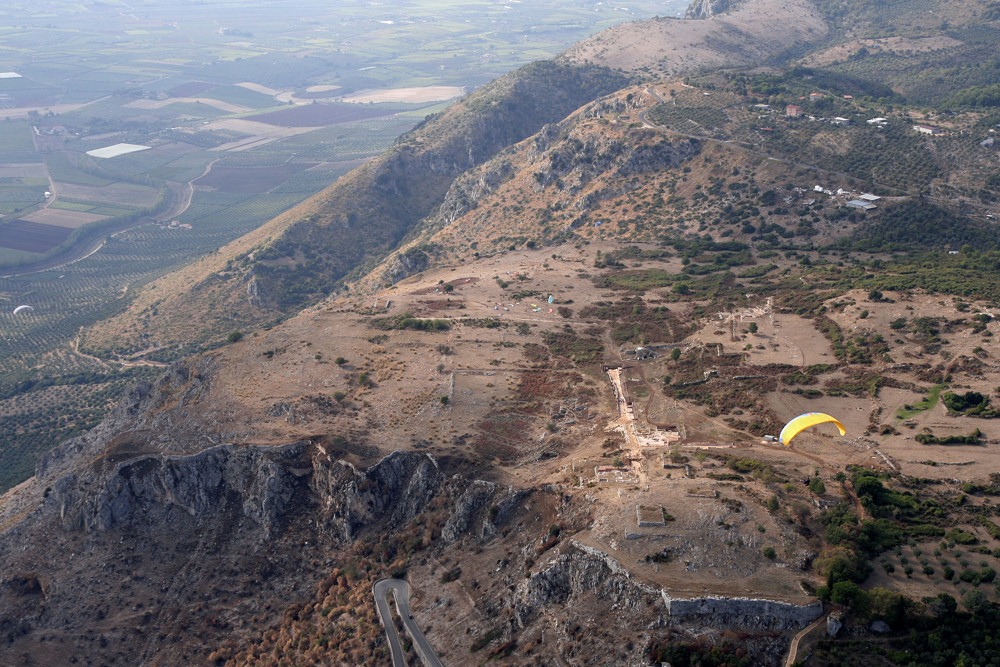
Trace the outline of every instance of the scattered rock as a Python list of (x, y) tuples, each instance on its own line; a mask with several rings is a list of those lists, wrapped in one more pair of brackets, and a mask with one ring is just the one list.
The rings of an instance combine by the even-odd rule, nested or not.
[(888, 633), (892, 630), (885, 621), (881, 620), (876, 620), (871, 624), (870, 628), (872, 632), (880, 634)]
[(827, 628), (826, 632), (829, 637), (836, 637), (843, 627), (843, 622), (842, 615), (838, 613), (832, 613), (827, 618)]

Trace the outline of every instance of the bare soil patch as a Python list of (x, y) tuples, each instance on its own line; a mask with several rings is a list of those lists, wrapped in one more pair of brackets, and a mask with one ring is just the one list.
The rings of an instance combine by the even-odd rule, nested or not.
[[(464, 88), (452, 86), (427, 86), (407, 88), (384, 89), (365, 91), (343, 98), (344, 102), (361, 103), (372, 103), (393, 102), (416, 103), (442, 101), (461, 96), (464, 92)], [(308, 92), (315, 92), (312, 88)]]
[(808, 66), (825, 66), (837, 61), (843, 61), (863, 48), (874, 53), (882, 51), (889, 53), (908, 55), (948, 49), (962, 46), (963, 42), (944, 35), (916, 38), (900, 37), (891, 37), (876, 39), (861, 39), (846, 43), (809, 56), (802, 61)]
[(211, 122), (202, 128), (209, 130), (229, 130), (243, 134), (252, 135), (217, 147), (217, 151), (243, 150), (253, 146), (280, 138), (289, 137), (309, 131), (308, 127), (284, 127), (246, 119), (229, 118)]
[(437, 285), (430, 286), (408, 293), (414, 295), (422, 295), (431, 294), (437, 292), (445, 292), (445, 285), (449, 285), (454, 288), (467, 284), (473, 285), (479, 281), (479, 277), (463, 277), (449, 280)]
[(71, 233), (71, 229), (64, 227), (37, 223), (24, 220), (15, 220), (0, 227), (0, 247), (31, 252), (42, 253), (55, 247), (64, 241)]
[(72, 229), (78, 228), (86, 224), (104, 219), (108, 216), (99, 215), (83, 212), (50, 208), (46, 208), (24, 216), (22, 220), (38, 223), (45, 225), (50, 225)]
[(235, 84), (235, 85), (257, 92), (267, 95), (278, 95), (281, 91), (259, 84), (251, 82), (243, 82)]

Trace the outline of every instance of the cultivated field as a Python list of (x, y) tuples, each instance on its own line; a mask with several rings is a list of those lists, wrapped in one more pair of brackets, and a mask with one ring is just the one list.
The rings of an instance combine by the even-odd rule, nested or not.
[(77, 211), (59, 209), (50, 207), (25, 215), (20, 219), (30, 222), (72, 229), (107, 218), (106, 216)]
[(308, 168), (310, 165), (301, 163), (269, 167), (244, 168), (220, 166), (213, 166), (207, 174), (192, 183), (197, 187), (205, 187), (214, 189), (224, 192), (245, 193), (266, 192), (289, 180), (290, 177)]
[(24, 220), (14, 220), (10, 222), (4, 222), (0, 230), (0, 247), (35, 253), (43, 253), (59, 245), (70, 235), (71, 229), (65, 226), (50, 225)]
[(217, 109), (230, 113), (240, 113), (250, 111), (252, 107), (248, 107), (210, 98), (180, 97), (173, 97), (165, 100), (150, 100), (146, 99), (133, 101), (124, 105), (125, 107), (139, 109), (160, 109), (172, 104), (193, 103), (197, 104), (202, 103), (207, 104)]
[(313, 104), (296, 106), (269, 113), (247, 116), (246, 120), (284, 127), (318, 127), (391, 115), (393, 111), (385, 109), (362, 107), (343, 104), (319, 103)]
[(96, 187), (67, 183), (60, 185), (59, 194), (63, 198), (77, 199), (95, 202), (101, 202), (139, 208), (151, 206), (157, 199), (158, 193), (155, 188), (124, 183), (117, 183), (102, 187)]
[(389, 89), (364, 91), (343, 98), (343, 102), (362, 103), (380, 103), (391, 102), (414, 103), (431, 102), (447, 100), (461, 96), (465, 92), (462, 88), (451, 86), (426, 86), (424, 87)]

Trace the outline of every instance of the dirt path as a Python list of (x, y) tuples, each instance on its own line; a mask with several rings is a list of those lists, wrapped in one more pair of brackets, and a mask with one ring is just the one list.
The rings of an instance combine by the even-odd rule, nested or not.
[[(124, 360), (120, 359), (114, 360), (107, 360), (79, 351), (80, 333), (78, 334), (70, 345), (74, 353), (82, 357), (96, 361), (106, 367), (111, 363), (119, 364), (124, 367), (137, 367), (141, 366), (160, 367), (170, 367), (168, 363), (149, 360)], [(140, 354), (144, 354), (162, 348), (152, 348)]]
[(798, 649), (800, 643), (803, 638), (826, 621), (829, 611), (825, 611), (818, 619), (798, 633), (793, 638), (790, 645), (788, 655), (784, 664), (787, 667), (791, 667), (797, 660)]
[(634, 424), (635, 418), (633, 409), (628, 405), (626, 390), (621, 375), (625, 371), (625, 367), (609, 368), (607, 372), (611, 382), (616, 399), (619, 417), (606, 426), (607, 430), (620, 428), (626, 439), (629, 458), (641, 488), (648, 486), (648, 477), (643, 465), (644, 457), (642, 445), (635, 431)]
[[(631, 453), (641, 457), (642, 453), (642, 448), (632, 429), (628, 428), (629, 424), (635, 420), (634, 413), (629, 417), (625, 404), (627, 397), (626, 391), (620, 377), (620, 371), (617, 376), (610, 369), (608, 373), (618, 402), (619, 412), (619, 417), (608, 425), (608, 428), (620, 425), (625, 433), (627, 443)], [(835, 469), (829, 463), (819, 456), (788, 447), (755, 442), (751, 447), (772, 450), (805, 458), (824, 468)], [(646, 422), (659, 429), (663, 427), (653, 422), (648, 419), (648, 407), (652, 400), (654, 389), (650, 386), (640, 365), (628, 369), (638, 371), (645, 387), (650, 393), (645, 405)], [(700, 414), (699, 416), (709, 421), (724, 430), (734, 430), (731, 426), (719, 420)], [(693, 409), (679, 401), (674, 401), (675, 407), (681, 410), (689, 411)], [(699, 446), (695, 443), (689, 443), (685, 446)], [(856, 506), (858, 502), (855, 496)]]

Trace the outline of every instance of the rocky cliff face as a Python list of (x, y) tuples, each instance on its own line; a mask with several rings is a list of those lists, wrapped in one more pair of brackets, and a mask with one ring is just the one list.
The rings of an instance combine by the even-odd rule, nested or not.
[[(470, 570), (468, 584), (481, 589), (476, 605), (483, 622), (502, 629), (509, 641), (546, 632), (548, 619), (559, 618), (559, 641), (572, 646), (579, 609), (613, 618), (609, 633), (640, 633), (623, 658), (640, 658), (645, 644), (663, 631), (685, 634), (692, 628), (733, 628), (762, 633), (794, 629), (812, 617), (818, 609), (757, 600), (708, 599), (680, 600), (637, 580), (606, 553), (566, 539), (549, 552), (539, 546), (553, 517), (578, 526), (587, 525), (587, 510), (556, 490), (520, 489), (447, 472), (427, 453), (392, 452), (366, 468), (354, 466), (318, 441), (304, 440), (276, 446), (217, 444), (202, 397), (214, 381), (215, 358), (208, 356), (172, 369), (156, 382), (137, 386), (100, 427), (54, 452), (40, 463), (34, 486), (46, 489), (37, 506), (3, 507), (5, 524), (0, 537), (0, 649), (10, 655), (75, 657), (80, 662), (108, 662), (113, 655), (128, 656), (128, 664), (205, 664), (208, 656), (200, 648), (257, 637), (293, 605), (305, 606), (328, 573), (360, 551), (370, 554), (390, 536), (405, 545), (414, 526), (423, 526), (429, 538), (420, 544), (424, 569), (437, 561), (456, 563), (478, 558), (488, 566)], [(773, 634), (761, 640), (760, 664), (774, 664), (785, 639)], [(424, 588), (441, 578), (440, 571), (418, 584)], [(617, 168), (630, 161), (626, 157), (609, 162)]]
[(64, 527), (71, 530), (102, 531), (161, 525), (179, 520), (179, 513), (197, 519), (218, 513), (229, 506), (260, 529), (262, 539), (269, 538), (279, 528), (293, 496), (302, 491), (300, 479), (312, 473), (311, 462), (305, 458), (307, 442), (271, 448), (219, 446), (188, 456), (158, 454), (139, 457), (119, 464), (100, 482), (88, 479), (89, 475), (71, 473), (55, 481), (54, 495)]
[(157, 382), (138, 385), (99, 428), (49, 454), (39, 465), (33, 485), (46, 488), (37, 506), (4, 507), (6, 522), (0, 534), (0, 654), (42, 656), (50, 652), (85, 663), (105, 662), (109, 654), (129, 655), (129, 664), (200, 664), (199, 647), (261, 631), (261, 625), (294, 601), (308, 599), (317, 581), (327, 575), (331, 560), (365, 542), (404, 530), (414, 518), (433, 511), (442, 525), (441, 546), (470, 537), (477, 542), (491, 538), (516, 516), (527, 493), (446, 473), (429, 454), (392, 452), (366, 469), (359, 469), (308, 440), (270, 447), (211, 444), (211, 440), (182, 437), (197, 430), (190, 402), (211, 383), (211, 357), (187, 366), (177, 366)]
[(665, 601), (669, 615), (679, 621), (723, 627), (764, 630), (780, 630), (801, 629), (820, 616), (823, 611), (823, 604), (818, 601), (808, 605), (797, 605), (769, 600), (745, 598), (708, 597), (689, 599), (672, 599), (664, 592)]
[(535, 573), (520, 586), (518, 592), (521, 603), (517, 610), (518, 623), (525, 624), (538, 612), (551, 605), (563, 604), (575, 597), (592, 594), (601, 599), (613, 601), (617, 608), (625, 610), (643, 610), (660, 595), (657, 590), (634, 581), (628, 572), (596, 550), (590, 550), (575, 544), (572, 549), (552, 561), (544, 568)]
[[(139, 449), (180, 452), (200, 450), (218, 443), (222, 434), (218, 433), (190, 410), (190, 405), (211, 388), (211, 379), (218, 366), (218, 359), (211, 355), (205, 355), (190, 362), (175, 364), (154, 382), (143, 381), (130, 388), (102, 422), (97, 427), (45, 454), (36, 466), (36, 478), (49, 484), (65, 474), (86, 457), (95, 457), (110, 446), (123, 445), (122, 449), (136, 453), (126, 440), (134, 433)], [(169, 401), (173, 409), (161, 410)]]

